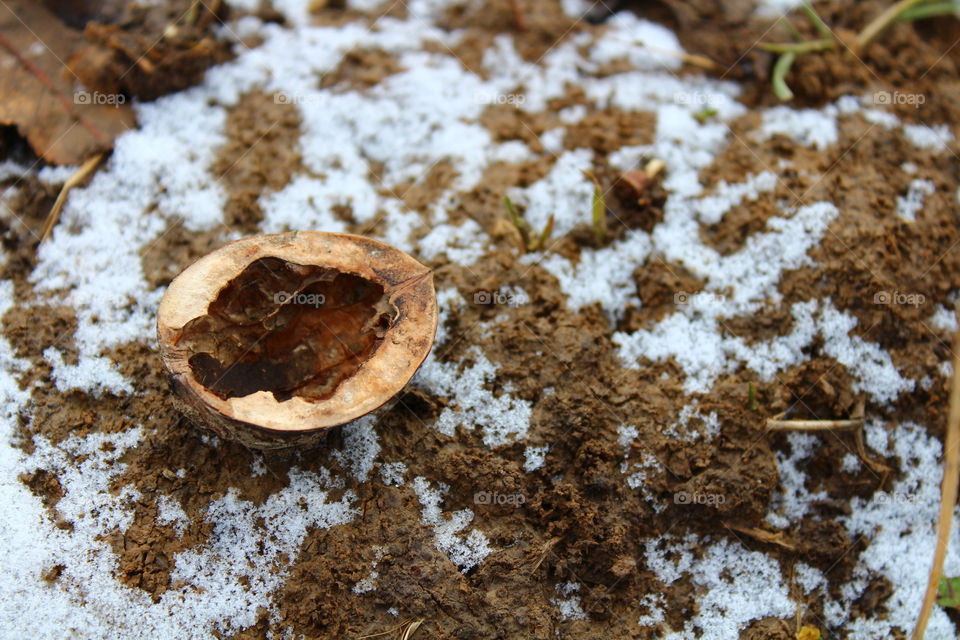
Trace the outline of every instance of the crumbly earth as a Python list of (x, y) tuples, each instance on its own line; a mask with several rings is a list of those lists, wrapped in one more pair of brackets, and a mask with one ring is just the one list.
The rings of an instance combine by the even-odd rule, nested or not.
[[(486, 252), (468, 268), (441, 254), (430, 261), (438, 290), (454, 289), (468, 302), (447, 315), (434, 358), (469, 369), (481, 356), (499, 367), (488, 391), (528, 402), (532, 410), (526, 439), (490, 448), (479, 430), (438, 431), (435, 424), (450, 401), (413, 384), (376, 421), (380, 461), (404, 461), (407, 483), (396, 485), (377, 472), (360, 481), (335, 452), (345, 447), (345, 432), (335, 429), (316, 451), (256, 453), (206, 436), (175, 413), (154, 345), (137, 339), (103, 354), (136, 389), (131, 393), (59, 391), (44, 351), (55, 344), (67, 364), (78, 362), (74, 312), (35, 288), (36, 240), (23, 225), (38, 229), (58, 190), (32, 177), (23, 180), (9, 204), (23, 224), (4, 218), (2, 279), (13, 281), (16, 304), (2, 318), (3, 335), (29, 364), (19, 381), (30, 393), (30, 412), (19, 416), (18, 445), (30, 453), (37, 435), (57, 444), (70, 437), (149, 426), (145, 441), (124, 453), (112, 488), (136, 487), (132, 524), (105, 538), (117, 558), (115, 579), (158, 600), (169, 590), (183, 588), (172, 578), (177, 554), (208, 545), (215, 525), (205, 515), (210, 504), (232, 492), (260, 506), (289, 484), (292, 471), (340, 474), (345, 483), (329, 492), (327, 503), (354, 492), (358, 516), (343, 525), (310, 528), (289, 563), (282, 585), (251, 627), (223, 631), (221, 637), (265, 638), (279, 632), (307, 638), (399, 637), (404, 622), (423, 620), (414, 638), (656, 638), (698, 614), (702, 593), (688, 574), (666, 584), (647, 563), (648, 545), (663, 536), (731, 541), (774, 560), (799, 605), (795, 616), (754, 620), (739, 630), (741, 640), (788, 640), (805, 624), (819, 628), (827, 638), (846, 637), (845, 628), (827, 628), (824, 591), (804, 592), (796, 581), (800, 564), (822, 571), (834, 598), (848, 580), (867, 541), (847, 530), (838, 517), (849, 514), (851, 499), (890, 489), (903, 472), (901, 459), (875, 452), (851, 431), (827, 431), (803, 466), (809, 491), (825, 493), (796, 529), (777, 530), (764, 518), (781, 483), (776, 456), (791, 454), (789, 436), (766, 429), (768, 418), (841, 419), (858, 415), (866, 401), (849, 372), (817, 338), (806, 350), (807, 359), (766, 381), (745, 367), (721, 376), (706, 393), (687, 394), (683, 367), (671, 357), (628, 368), (617, 354), (612, 334), (650, 329), (677, 309), (677, 291), (695, 295), (707, 283), (684, 265), (655, 254), (637, 263), (632, 279), (642, 306), (622, 309), (614, 321), (597, 303), (572, 311), (554, 275), (535, 260), (525, 259), (501, 205), (508, 188), (532, 185), (550, 172), (553, 157), (490, 164), (476, 188), (461, 194), (450, 221), (472, 220), (494, 240)], [(742, 87), (747, 113), (731, 123), (732, 141), (700, 175), (708, 191), (791, 161), (770, 195), (733, 207), (719, 222), (700, 226), (701, 241), (727, 257), (742, 249), (778, 213), (777, 202), (828, 201), (840, 210), (805, 266), (784, 273), (775, 287), (783, 300), (758, 314), (722, 319), (724, 333), (755, 344), (794, 330), (791, 304), (823, 299), (858, 319), (850, 334), (881, 346), (903, 377), (931, 380), (886, 405), (864, 408), (888, 423), (915, 422), (939, 439), (945, 427), (948, 379), (938, 367), (951, 356), (949, 334), (928, 325), (936, 304), (951, 308), (960, 285), (956, 189), (960, 163), (955, 153), (934, 154), (910, 144), (901, 130), (875, 126), (860, 115), (844, 116), (837, 143), (820, 152), (780, 135), (745, 144), (759, 123), (758, 109), (777, 105), (766, 80), (771, 57), (745, 43), (790, 37), (768, 18), (757, 17), (750, 2), (686, 3), (623, 3), (622, 7), (674, 29), (688, 52), (712, 58)], [(296, 108), (258, 90), (245, 95), (231, 111), (214, 167), (229, 192), (223, 227), (196, 233), (176, 224), (140, 250), (144, 280), (157, 291), (182, 268), (236, 233), (256, 232), (264, 216), (257, 201), (266, 190), (279, 190), (305, 171), (299, 147), (301, 124)], [(567, 129), (562, 147), (597, 151), (593, 173), (607, 191), (609, 235), (596, 239), (588, 221), (549, 241), (550, 252), (576, 261), (584, 250), (611, 246), (630, 228), (652, 232), (663, 219), (666, 193), (659, 177), (640, 195), (623, 186), (607, 156), (623, 147), (651, 143), (657, 121), (651, 112), (596, 107), (573, 85), (564, 97), (537, 114), (492, 104), (479, 119), (497, 141), (521, 140), (536, 151), (562, 109), (584, 104), (589, 114)], [(900, 23), (862, 53), (865, 65), (851, 64), (841, 51), (802, 58), (788, 77), (799, 106), (820, 107), (843, 95), (905, 85), (928, 98), (922, 109), (893, 106), (903, 122), (960, 122), (958, 23), (945, 19), (943, 28)], [(466, 68), (476, 68), (498, 34), (509, 36), (524, 59), (535, 63), (557, 39), (604, 27), (568, 18), (556, 2), (517, 1), (525, 30), (519, 30), (511, 2), (495, 0), (451, 9), (442, 24), (466, 31), (453, 53)], [(472, 509), (494, 552), (464, 573), (438, 547), (410, 481), (417, 477), (448, 485), (444, 509)], [(351, 50), (320, 85), (332, 91), (370, 91), (404, 67), (383, 49)], [(425, 212), (455, 181), (452, 166), (440, 162), (422, 179), (394, 189), (410, 211)], [(714, 438), (678, 439), (663, 432), (693, 399), (721, 425)], [(851, 30), (863, 24), (883, 2), (836, 2), (815, 3), (828, 24)], [(65, 531), (75, 525), (56, 514), (64, 491), (55, 473), (41, 470), (20, 477)], [(856, 599), (855, 617), (883, 618), (893, 585), (879, 574)], [(916, 177), (932, 181), (934, 189), (912, 223), (887, 213)], [(518, 305), (473, 304), (475, 293), (520, 286), (530, 299)], [(317, 2), (316, 22), (339, 25), (364, 13)], [(646, 474), (642, 493), (626, 484), (622, 466), (650, 460), (661, 470)], [(181, 527), (157, 519), (159, 496), (177, 499), (187, 519)], [(333, 214), (352, 233), (382, 232), (344, 206)], [(562, 615), (557, 584), (578, 584), (579, 615)], [(922, 304), (875, 304), (880, 291), (922, 294)], [(662, 594), (663, 619), (638, 626), (650, 594)], [(525, 471), (525, 448), (550, 443), (543, 466)], [(524, 498), (522, 504), (477, 504), (477, 491)], [(676, 495), (723, 495), (722, 503), (684, 504)], [(376, 588), (356, 593), (375, 565)], [(620, 429), (626, 424), (637, 428), (624, 449)], [(696, 416), (686, 423), (691, 431), (711, 429)], [(863, 462), (851, 472), (843, 463), (852, 453)], [(60, 573), (54, 565), (44, 577), (55, 584)], [(422, 239), (431, 229), (425, 223), (411, 235)]]

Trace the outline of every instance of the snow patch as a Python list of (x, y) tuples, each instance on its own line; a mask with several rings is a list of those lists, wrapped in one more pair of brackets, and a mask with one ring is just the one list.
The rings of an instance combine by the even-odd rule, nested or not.
[(445, 517), (440, 506), (447, 489), (444, 485), (433, 489), (425, 478), (418, 476), (411, 483), (422, 507), (421, 518), (423, 523), (432, 527), (435, 537), (435, 543), (438, 550), (446, 554), (461, 571), (465, 573), (485, 559), (492, 551), (487, 537), (477, 529), (472, 529), (465, 537), (462, 533), (474, 518), (473, 510), (465, 509), (452, 512)]
[(471, 347), (464, 356), (464, 361), (472, 360), (474, 364), (443, 363), (436, 361), (431, 354), (416, 375), (414, 382), (435, 394), (450, 398), (449, 406), (445, 407), (435, 423), (435, 428), (444, 435), (455, 436), (457, 426), (470, 430), (480, 430), (484, 444), (492, 449), (526, 437), (532, 413), (531, 404), (527, 401), (513, 396), (505, 390), (496, 395), (485, 387), (495, 382), (497, 369), (477, 347)]

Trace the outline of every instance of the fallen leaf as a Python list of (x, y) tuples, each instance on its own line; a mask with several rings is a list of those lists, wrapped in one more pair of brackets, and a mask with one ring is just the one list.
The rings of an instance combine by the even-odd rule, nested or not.
[(84, 35), (64, 24), (40, 5), (23, 1), (0, 2), (0, 124), (15, 125), (21, 135), (25, 137), (38, 156), (51, 163), (61, 165), (79, 164), (92, 154), (112, 148), (115, 137), (135, 125), (135, 115), (121, 94), (108, 95), (86, 91), (64, 63), (74, 51), (85, 44)]

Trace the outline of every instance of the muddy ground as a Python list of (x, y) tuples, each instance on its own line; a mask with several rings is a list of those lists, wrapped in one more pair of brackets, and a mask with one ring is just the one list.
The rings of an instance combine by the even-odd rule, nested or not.
[[(688, 403), (682, 368), (670, 360), (626, 369), (614, 351), (612, 332), (650, 328), (675, 308), (677, 291), (697, 293), (705, 282), (680, 265), (655, 257), (635, 266), (634, 279), (643, 307), (623, 309), (615, 327), (598, 304), (571, 312), (554, 276), (535, 263), (522, 262), (500, 205), (507, 188), (530, 185), (548, 173), (551, 162), (541, 161), (490, 166), (477, 189), (463, 194), (451, 220), (471, 218), (494, 238), (493, 247), (468, 269), (441, 256), (431, 262), (438, 290), (454, 288), (469, 302), (445, 319), (448, 338), (434, 354), (442, 362), (460, 362), (475, 348), (500, 368), (489, 388), (497, 395), (506, 390), (533, 406), (528, 441), (491, 449), (476, 431), (459, 430), (452, 438), (432, 428), (446, 401), (412, 384), (376, 422), (382, 460), (404, 460), (408, 474), (450, 485), (444, 508), (471, 508), (496, 552), (464, 574), (438, 550), (411, 487), (386, 485), (378, 473), (362, 483), (348, 474), (342, 490), (356, 493), (361, 516), (346, 524), (309, 531), (276, 598), (276, 616), (264, 609), (257, 624), (227, 637), (263, 638), (286, 629), (307, 638), (357, 638), (390, 631), (406, 620), (424, 620), (415, 638), (657, 638), (666, 627), (680, 628), (698, 609), (698, 591), (687, 577), (666, 585), (644, 564), (645, 542), (666, 534), (727, 538), (776, 559), (788, 585), (798, 561), (820, 569), (835, 591), (847, 580), (865, 543), (836, 520), (851, 498), (890, 489), (900, 473), (900, 461), (860, 447), (852, 431), (824, 432), (814, 456), (804, 463), (812, 491), (828, 494), (796, 530), (776, 531), (763, 520), (779, 482), (775, 453), (790, 453), (786, 436), (767, 430), (766, 419), (786, 411), (795, 418), (836, 419), (852, 416), (865, 396), (854, 391), (849, 371), (814, 343), (807, 362), (765, 381), (749, 370), (736, 370), (694, 398), (720, 420), (714, 440), (678, 441), (662, 433)], [(748, 113), (731, 124), (736, 137), (700, 178), (709, 186), (792, 161), (770, 198), (736, 207), (717, 224), (701, 226), (701, 238), (725, 256), (736, 251), (774, 215), (776, 199), (831, 201), (841, 210), (805, 267), (785, 273), (776, 288), (784, 297), (777, 310), (723, 320), (725, 332), (752, 342), (791, 332), (791, 303), (825, 298), (860, 321), (852, 333), (885, 349), (904, 377), (933, 380), (886, 407), (866, 405), (866, 412), (891, 424), (913, 420), (938, 438), (944, 430), (948, 380), (937, 367), (950, 357), (950, 336), (927, 325), (935, 304), (950, 307), (960, 284), (956, 188), (960, 162), (953, 152), (936, 155), (907, 143), (899, 129), (882, 129), (854, 115), (841, 127), (839, 143), (820, 153), (778, 136), (746, 145), (760, 108), (777, 105), (767, 80), (771, 55), (745, 46), (776, 26), (753, 13), (750, 1), (688, 4), (668, 0), (622, 6), (676, 30), (686, 50), (718, 62), (723, 76), (741, 83)], [(119, 559), (115, 579), (158, 599), (170, 588), (174, 554), (205, 544), (212, 529), (204, 509), (231, 489), (258, 505), (287, 484), (289, 469), (347, 471), (328, 453), (344, 445), (338, 430), (316, 451), (266, 453), (264, 475), (250, 474), (256, 455), (239, 444), (208, 439), (174, 410), (155, 346), (137, 340), (105, 354), (137, 388), (130, 394), (59, 392), (43, 353), (52, 344), (75, 360), (70, 307), (45, 305), (29, 278), (36, 263), (37, 240), (22, 228), (5, 222), (3, 279), (13, 280), (18, 304), (3, 317), (3, 335), (31, 367), (20, 380), (32, 407), (19, 418), (20, 444), (28, 453), (37, 434), (57, 443), (71, 436), (149, 425), (148, 439), (121, 457), (127, 468), (114, 480), (116, 489), (133, 483), (144, 498), (132, 505), (134, 523), (106, 539)], [(904, 104), (896, 113), (906, 123), (959, 121), (960, 22), (944, 18), (935, 24), (898, 24), (862, 54), (862, 66), (840, 51), (802, 58), (788, 78), (798, 106), (818, 108), (846, 94), (907, 87), (928, 97), (921, 110)], [(254, 91), (233, 108), (215, 165), (230, 193), (224, 219), (230, 230), (255, 233), (263, 216), (256, 199), (266, 189), (279, 190), (303, 169), (297, 144), (301, 123), (297, 109)], [(564, 147), (598, 150), (595, 173), (609, 195), (609, 238), (597, 241), (586, 224), (551, 242), (551, 250), (574, 260), (584, 248), (607, 246), (628, 229), (652, 230), (663, 217), (664, 190), (656, 182), (640, 201), (620, 187), (605, 154), (653, 139), (654, 115), (606, 107), (567, 130)], [(524, 58), (535, 62), (558, 38), (603, 28), (604, 12), (576, 23), (553, 2), (518, 2), (526, 30), (519, 31), (509, 2), (496, 0), (481, 8), (452, 9), (443, 22), (468, 33), (454, 53), (470, 68), (497, 34), (509, 34)], [(185, 265), (227, 240), (225, 229), (196, 233), (174, 226), (141, 252), (144, 279), (155, 289), (164, 287)], [(507, 105), (489, 107), (481, 120), (497, 140), (522, 140), (534, 147), (563, 107), (590, 102), (573, 86), (564, 99), (533, 115)], [(331, 91), (367, 90), (400, 69), (384, 51), (356, 50), (323, 82)], [(741, 639), (787, 639), (807, 624), (831, 638), (845, 637), (844, 628), (826, 628), (823, 595), (810, 598), (794, 618), (756, 620), (741, 631)], [(618, 429), (629, 423), (639, 430), (625, 461), (654, 458), (662, 469), (645, 480), (652, 502), (624, 483)], [(58, 190), (28, 177), (10, 206), (28, 225), (40, 228)], [(937, 187), (913, 223), (885, 213), (908, 186), (904, 162)], [(838, 29), (857, 29), (884, 4), (877, 2), (817, 2), (822, 17)], [(422, 211), (452, 182), (451, 168), (441, 164), (401, 194), (408, 208)], [(892, 585), (881, 575), (857, 599), (857, 616), (882, 618)], [(54, 515), (63, 492), (56, 475), (41, 471), (20, 477)], [(563, 619), (554, 602), (557, 583), (578, 583), (584, 619)], [(157, 521), (156, 495), (180, 500), (190, 523), (181, 533)], [(522, 286), (530, 302), (514, 306), (472, 304), (475, 292)], [(640, 628), (638, 603), (651, 592), (665, 595), (665, 621)], [(922, 293), (923, 305), (877, 305), (875, 291)], [(524, 471), (524, 449), (530, 444), (551, 443), (544, 466)], [(363, 14), (331, 5), (315, 12), (317, 23), (336, 24)], [(524, 496), (521, 506), (476, 504), (480, 491)], [(723, 504), (677, 504), (677, 492), (723, 494)], [(352, 590), (375, 563), (378, 588), (359, 595)], [(353, 233), (378, 233), (345, 211), (338, 213)], [(850, 451), (869, 460), (855, 472), (840, 471)], [(12, 136), (6, 154), (31, 154)]]

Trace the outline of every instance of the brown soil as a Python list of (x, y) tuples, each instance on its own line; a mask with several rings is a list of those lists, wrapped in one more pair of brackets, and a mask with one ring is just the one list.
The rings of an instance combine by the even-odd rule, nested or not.
[(321, 79), (320, 86), (324, 88), (332, 88), (339, 91), (358, 90), (366, 89), (378, 84), (388, 77), (404, 69), (402, 68), (389, 53), (379, 49), (356, 49), (346, 54), (341, 62), (334, 71), (324, 75)]
[[(230, 114), (227, 125), (228, 142), (220, 149), (212, 170), (229, 190), (230, 195), (223, 222), (230, 228), (237, 228), (249, 234), (255, 233), (264, 215), (257, 200), (266, 191), (278, 191), (287, 185), (292, 176), (301, 171), (298, 141), (300, 134), (300, 113), (296, 106), (283, 101), (283, 96), (254, 92), (246, 95)], [(266, 128), (262, 123), (270, 123)]]
[[(509, 392), (533, 405), (529, 443), (552, 443), (543, 468), (524, 472), (524, 442), (491, 451), (473, 431), (444, 436), (432, 428), (446, 401), (411, 385), (376, 423), (383, 461), (404, 460), (412, 477), (450, 484), (444, 509), (473, 509), (497, 552), (465, 575), (435, 547), (432, 530), (420, 523), (421, 507), (409, 485), (387, 487), (376, 472), (364, 483), (345, 473), (344, 488), (356, 492), (362, 515), (346, 525), (309, 531), (278, 597), (279, 623), (268, 615), (236, 637), (261, 638), (289, 627), (306, 638), (351, 638), (386, 632), (406, 620), (425, 620), (418, 634), (435, 638), (657, 638), (664, 628), (636, 626), (637, 602), (650, 593), (665, 595), (667, 623), (679, 627), (697, 611), (697, 589), (687, 577), (666, 586), (646, 567), (644, 543), (668, 533), (734, 540), (777, 559), (787, 582), (800, 561), (823, 570), (834, 593), (848, 577), (863, 546), (837, 520), (852, 495), (867, 497), (896, 480), (900, 461), (865, 452), (890, 474), (840, 472), (841, 459), (858, 445), (851, 433), (826, 433), (803, 469), (828, 496), (797, 530), (773, 532), (763, 519), (779, 481), (774, 453), (791, 448), (786, 436), (766, 432), (766, 419), (788, 409), (792, 417), (832, 419), (850, 416), (858, 402), (849, 372), (814, 343), (809, 361), (762, 383), (750, 371), (734, 371), (696, 399), (705, 410), (716, 412), (723, 431), (712, 441), (681, 442), (663, 435), (685, 404), (683, 370), (671, 360), (625, 369), (615, 353), (609, 319), (597, 305), (570, 312), (555, 277), (540, 267), (522, 264), (508, 242), (501, 200), (509, 187), (533, 184), (551, 169), (548, 159), (520, 165), (493, 164), (452, 215), (472, 217), (495, 238), (496, 246), (469, 269), (437, 259), (433, 264), (437, 289), (455, 288), (469, 303), (447, 323), (450, 340), (435, 353), (442, 362), (459, 362), (475, 346), (500, 369), (490, 391)], [(872, 127), (858, 116), (840, 118), (841, 142), (822, 154), (779, 137), (747, 147), (742, 141), (757, 122), (754, 113), (735, 123), (729, 148), (700, 177), (708, 187), (792, 161), (773, 194), (734, 209), (717, 224), (700, 229), (704, 241), (725, 255), (735, 252), (775, 214), (774, 201), (834, 202), (841, 212), (811, 256), (816, 264), (787, 273), (780, 281), (781, 305), (753, 316), (725, 319), (729, 331), (755, 342), (791, 331), (791, 303), (825, 298), (860, 321), (854, 333), (887, 349), (903, 376), (933, 378), (931, 387), (904, 395), (893, 409), (867, 407), (889, 421), (916, 420), (938, 435), (944, 431), (947, 389), (936, 367), (950, 355), (947, 336), (933, 334), (925, 324), (933, 308), (960, 287), (956, 194), (960, 165), (951, 153), (935, 156), (911, 146), (899, 132)], [(343, 434), (334, 429), (325, 445), (301, 457), (289, 452), (265, 453), (266, 475), (250, 476), (254, 454), (239, 444), (205, 439), (173, 410), (157, 353), (142, 343), (126, 344), (106, 354), (137, 387), (136, 395), (61, 393), (53, 385), (43, 351), (52, 344), (75, 360), (70, 333), (77, 324), (71, 310), (45, 304), (26, 281), (35, 261), (34, 242), (24, 229), (2, 229), (9, 257), (1, 275), (15, 280), (18, 305), (3, 317), (3, 335), (32, 366), (23, 380), (32, 393), (33, 415), (20, 417), (24, 448), (35, 433), (59, 442), (70, 435), (148, 426), (146, 442), (122, 456), (127, 467), (115, 486), (133, 483), (146, 498), (133, 504), (134, 525), (108, 539), (119, 558), (118, 579), (157, 597), (169, 588), (173, 554), (203, 544), (211, 531), (203, 510), (231, 488), (257, 505), (288, 484), (289, 469), (345, 471), (330, 452), (342, 446)], [(864, 53), (868, 69), (847, 73), (851, 65), (842, 52), (802, 59), (788, 78), (801, 104), (820, 105), (848, 92), (913, 83), (930, 98), (922, 111), (900, 116), (946, 123), (960, 120), (956, 78), (960, 49), (949, 52), (922, 81), (916, 80), (953, 42), (945, 33), (901, 24)], [(231, 111), (226, 142), (215, 167), (230, 195), (224, 221), (232, 228), (254, 231), (262, 217), (255, 200), (304, 171), (296, 146), (300, 124), (296, 109), (254, 92)], [(728, 76), (744, 83), (749, 105), (773, 105), (766, 79), (772, 57), (753, 48), (742, 58), (743, 46), (770, 28), (735, 1), (700, 5), (666, 0), (649, 4), (652, 18), (673, 24), (687, 49), (731, 66)], [(455, 54), (476, 69), (483, 50), (498, 32), (512, 34), (523, 57), (535, 62), (565, 30), (601, 29), (563, 17), (556, 2), (519, 2), (527, 30), (519, 32), (509, 2), (499, 0), (480, 10), (452, 10), (445, 26), (467, 30)], [(655, 116), (590, 108), (591, 116), (567, 132), (566, 146), (594, 148), (601, 157), (594, 172), (606, 189), (619, 180), (602, 156), (623, 146), (650, 142)], [(696, 293), (705, 283), (682, 267), (655, 256), (638, 266), (633, 276), (643, 309), (626, 309), (618, 330), (647, 329), (675, 308), (675, 292)], [(222, 242), (220, 231), (194, 235), (176, 224), (141, 252), (148, 284), (163, 288), (182, 267)], [(321, 82), (335, 90), (367, 89), (400, 70), (382, 51), (357, 51)], [(612, 242), (628, 228), (652, 229), (661, 218), (664, 193), (655, 182), (643, 202), (615, 189), (608, 203)], [(495, 140), (521, 139), (537, 150), (537, 136), (557, 123), (555, 113), (529, 114), (497, 105), (480, 118)], [(892, 205), (909, 181), (899, 167), (909, 161), (938, 188), (915, 223), (898, 219)], [(793, 639), (798, 623), (822, 626), (824, 601), (816, 597), (800, 620), (756, 619), (740, 635), (741, 640)], [(635, 424), (639, 434), (625, 453), (628, 464), (652, 456), (662, 469), (645, 481), (655, 504), (623, 482), (618, 427)], [(402, 186), (407, 206), (421, 210), (453, 183), (453, 170), (441, 163), (423, 183)], [(827, 22), (849, 30), (863, 24), (881, 2), (816, 2)], [(13, 204), (19, 215), (38, 225), (55, 193), (32, 180)], [(558, 582), (577, 582), (587, 620), (562, 621), (552, 601)], [(531, 302), (515, 307), (471, 304), (475, 291), (522, 285)], [(180, 500), (191, 523), (182, 536), (155, 521), (160, 495)], [(858, 615), (881, 617), (892, 586), (878, 576), (856, 602)], [(55, 513), (63, 488), (49, 472), (20, 478)], [(874, 293), (893, 290), (924, 294), (920, 307), (874, 304)], [(596, 242), (587, 230), (575, 230), (555, 250), (572, 257)], [(522, 506), (475, 505), (476, 491), (523, 494)], [(679, 492), (724, 494), (723, 504), (675, 504)], [(377, 560), (377, 589), (359, 596), (350, 591)], [(345, 14), (331, 3), (316, 12), (318, 21), (337, 24)], [(755, 385), (758, 407), (749, 407), (749, 386)], [(828, 637), (843, 637), (843, 629), (823, 629)], [(779, 545), (755, 531), (778, 535)], [(587, 102), (573, 92), (568, 103)]]

